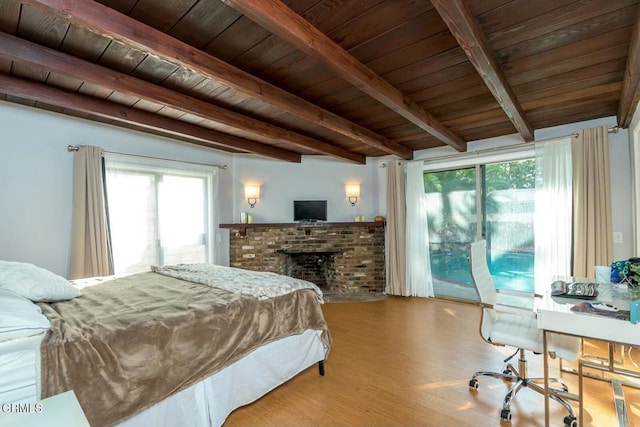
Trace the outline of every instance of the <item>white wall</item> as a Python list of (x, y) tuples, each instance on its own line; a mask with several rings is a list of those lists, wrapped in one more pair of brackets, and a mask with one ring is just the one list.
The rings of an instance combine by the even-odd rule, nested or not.
[(631, 122), (629, 129), (629, 133), (631, 150), (631, 156), (632, 182), (636, 182), (634, 186), (635, 191), (633, 195), (633, 209), (632, 209), (634, 221), (633, 220), (634, 242), (634, 256), (638, 256), (640, 253), (640, 108), (637, 108)]
[[(5, 102), (0, 103), (0, 259), (34, 263), (66, 277), (69, 269), (70, 238), (72, 195), (72, 170), (73, 154), (66, 150), (67, 145), (91, 145), (100, 146), (109, 151), (204, 163), (231, 165), (232, 156), (219, 150), (211, 150), (145, 134)], [(232, 213), (229, 202), (232, 198), (231, 169), (219, 173), (219, 194), (222, 201), (220, 210), (221, 222), (230, 221)], [(222, 259), (228, 261), (228, 242), (222, 241)]]
[[(301, 164), (283, 162), (257, 156), (232, 155), (216, 150), (209, 150), (171, 140), (0, 101), (0, 259), (32, 262), (64, 276), (68, 273), (71, 211), (72, 165), (73, 155), (66, 150), (67, 145), (98, 145), (110, 151), (213, 164), (228, 164), (230, 169), (219, 172), (220, 222), (239, 222), (240, 212), (244, 211), (253, 215), (256, 222), (292, 222), (293, 200), (315, 199), (328, 200), (328, 220), (333, 222), (352, 221), (356, 215), (365, 215), (368, 221), (376, 215), (386, 215), (386, 170), (381, 164), (395, 157), (390, 156), (368, 160), (365, 166), (321, 156), (304, 156)], [(628, 132), (610, 135), (611, 144), (612, 182), (614, 187), (613, 214), (614, 230), (623, 233), (623, 243), (614, 245), (616, 260), (632, 256), (632, 220), (630, 194), (631, 186)], [(546, 129), (536, 132), (537, 140), (567, 135), (581, 129), (602, 124), (614, 126), (615, 117)], [(519, 136), (512, 135), (469, 143), (469, 151), (522, 143)], [(243, 193), (243, 184), (261, 184), (261, 196), (254, 208), (249, 208)], [(344, 186), (348, 183), (361, 183), (361, 198), (353, 208), (346, 199)], [(447, 147), (415, 152), (416, 160), (456, 152)], [(223, 231), (221, 262), (228, 265), (228, 231)]]
[[(293, 200), (327, 200), (327, 221), (333, 222), (353, 221), (356, 215), (365, 215), (367, 221), (372, 221), (374, 216), (383, 214), (378, 207), (379, 198), (384, 198), (384, 192), (380, 191), (377, 175), (383, 174), (375, 161), (366, 165), (359, 165), (322, 156), (303, 156), (302, 163), (290, 163), (251, 156), (239, 155), (234, 159), (233, 183), (234, 187), (234, 222), (239, 222), (241, 212), (246, 212), (254, 216), (254, 222), (293, 222)], [(257, 184), (261, 186), (261, 196), (254, 208), (250, 208), (244, 197), (244, 184)], [(354, 207), (348, 202), (345, 192), (346, 183), (357, 183), (361, 185), (361, 196)]]

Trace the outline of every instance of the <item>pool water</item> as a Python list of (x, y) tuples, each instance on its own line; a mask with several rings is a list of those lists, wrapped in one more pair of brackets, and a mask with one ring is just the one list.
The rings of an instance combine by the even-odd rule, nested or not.
[[(534, 253), (492, 251), (488, 259), (490, 271), (497, 289), (506, 289), (533, 292), (534, 288)], [(433, 277), (447, 282), (451, 282), (469, 287), (473, 286), (466, 252), (431, 253), (431, 268)]]

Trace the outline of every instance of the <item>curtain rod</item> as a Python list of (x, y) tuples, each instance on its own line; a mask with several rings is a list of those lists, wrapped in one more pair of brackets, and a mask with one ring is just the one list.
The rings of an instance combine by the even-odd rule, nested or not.
[[(608, 133), (618, 133), (621, 128), (619, 126), (615, 126), (607, 129)], [(534, 143), (537, 142), (542, 142), (563, 138), (561, 135), (560, 137), (556, 137), (544, 139), (543, 140), (533, 141)], [(565, 137), (576, 137), (576, 139), (579, 135), (578, 131), (574, 133), (566, 136), (564, 136)]]
[[(137, 155), (124, 153), (114, 152), (105, 151), (105, 153), (113, 154), (117, 154), (143, 158), (152, 159), (172, 161), (176, 161), (177, 160), (170, 159), (160, 158), (148, 156)], [(214, 167), (225, 170), (229, 169), (227, 165), (220, 165), (200, 163), (197, 162), (183, 161), (180, 160), (180, 162), (185, 163), (203, 166), (207, 166)], [(74, 152), (79, 150), (79, 146), (67, 145), (67, 151)]]
[[(492, 152), (524, 147), (528, 146), (531, 147), (533, 143), (539, 142), (543, 142), (562, 138), (571, 137), (578, 137), (579, 133), (577, 132), (569, 135), (556, 137), (540, 140), (530, 142), (526, 142), (507, 146), (499, 147), (495, 147), (467, 152), (454, 154), (450, 154), (424, 159), (419, 159), (415, 161), (420, 161), (420, 160), (424, 162), (444, 159), (457, 157), (464, 154), (473, 155), (477, 155)], [(609, 133), (617, 133), (621, 129), (619, 126), (615, 126), (607, 129)], [(384, 163), (379, 166), (386, 169), (387, 165)]]

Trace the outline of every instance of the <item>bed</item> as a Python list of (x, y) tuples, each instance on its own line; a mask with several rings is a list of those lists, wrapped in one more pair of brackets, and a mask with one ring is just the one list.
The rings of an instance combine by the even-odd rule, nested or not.
[[(6, 273), (16, 265), (0, 262), (0, 403), (30, 402), (73, 389), (92, 426), (219, 426), (234, 409), (251, 402), (316, 363), (322, 368), (330, 348), (331, 338), (321, 310), (322, 292), (312, 283), (270, 273), (261, 273), (205, 264), (193, 264), (156, 268), (148, 272), (116, 278), (100, 278), (71, 285), (66, 280), (29, 264), (29, 272), (17, 276)], [(42, 295), (42, 284), (52, 278), (59, 287), (52, 295)], [(34, 269), (47, 278), (31, 277)]]

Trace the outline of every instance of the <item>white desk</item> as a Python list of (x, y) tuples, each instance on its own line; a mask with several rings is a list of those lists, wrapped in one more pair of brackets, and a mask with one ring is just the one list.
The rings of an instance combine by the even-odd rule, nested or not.
[[(544, 331), (544, 364), (545, 390), (548, 386), (547, 333), (555, 333), (576, 336), (582, 338), (602, 340), (611, 344), (619, 344), (640, 347), (640, 324), (633, 324), (628, 321), (603, 316), (572, 312), (571, 307), (575, 304), (585, 300), (551, 297), (548, 290), (538, 308), (538, 327)], [(611, 304), (622, 310), (629, 310), (629, 296), (625, 285), (599, 284), (598, 289), (598, 301)], [(548, 394), (545, 394), (545, 425), (549, 426), (549, 401)], [(580, 402), (580, 413), (578, 421), (582, 424), (582, 395), (581, 390), (579, 395), (574, 398)], [(580, 386), (582, 386), (582, 375), (580, 375)]]

